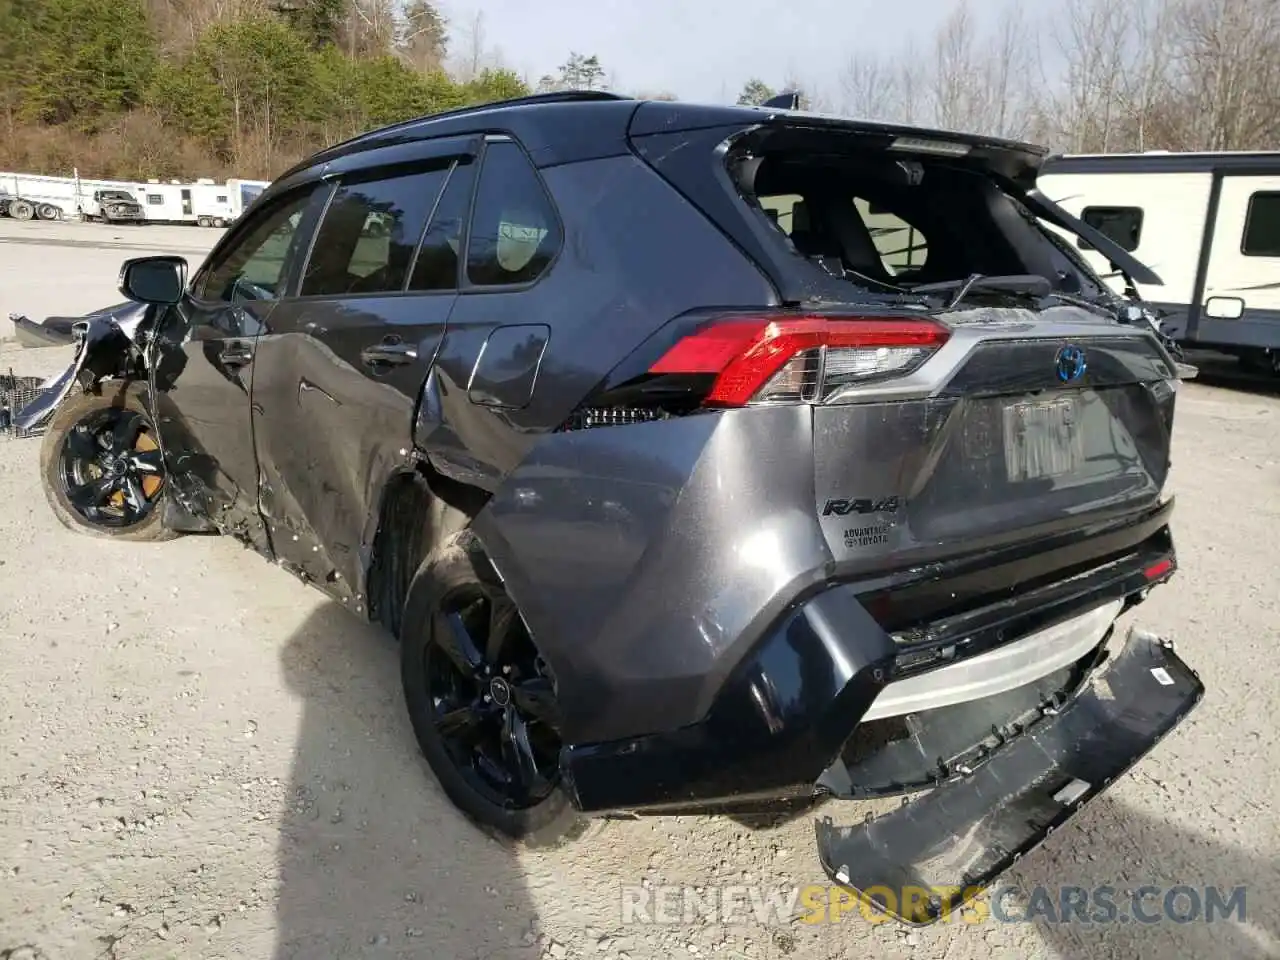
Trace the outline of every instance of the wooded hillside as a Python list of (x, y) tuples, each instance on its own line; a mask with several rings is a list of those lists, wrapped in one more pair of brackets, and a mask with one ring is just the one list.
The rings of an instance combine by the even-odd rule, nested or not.
[[(478, 37), (473, 61), (446, 73), (447, 35), (443, 18), (428, 0), (220, 0), (0, 0), (0, 168), (68, 175), (75, 165), (85, 177), (271, 177), (308, 152), (371, 127), (457, 106), (523, 94), (528, 88), (514, 72), (485, 66)], [(588, 68), (587, 82), (599, 83), (599, 64), (593, 58), (572, 56), (559, 77), (544, 78), (544, 86), (583, 80), (572, 72)]]

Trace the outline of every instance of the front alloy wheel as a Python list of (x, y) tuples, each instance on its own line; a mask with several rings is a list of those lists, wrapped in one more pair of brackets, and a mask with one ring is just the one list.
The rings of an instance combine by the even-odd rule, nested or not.
[(113, 407), (92, 410), (67, 432), (63, 441), (59, 467), (62, 490), (70, 504), (86, 521), (100, 526), (124, 528), (136, 526), (155, 508), (163, 481), (163, 467), (160, 448), (144, 415), (138, 411)]
[(175, 534), (164, 527), (161, 506), (165, 495), (166, 475), (159, 439), (142, 396), (142, 385), (135, 383), (104, 384), (104, 393), (73, 394), (62, 403), (47, 424), (41, 447), (42, 486), (56, 517), (67, 527), (90, 536), (137, 541), (170, 540)]

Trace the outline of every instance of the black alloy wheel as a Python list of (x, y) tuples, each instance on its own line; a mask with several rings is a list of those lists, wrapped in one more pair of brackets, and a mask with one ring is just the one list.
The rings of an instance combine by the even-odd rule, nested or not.
[(58, 473), (62, 492), (70, 505), (83, 519), (93, 525), (114, 528), (133, 528), (147, 520), (159, 501), (164, 481), (164, 469), (160, 449), (151, 426), (143, 413), (125, 407), (107, 406), (91, 410), (67, 431), (62, 442), (58, 464)]
[(433, 642), (423, 648), (425, 677), (435, 727), (452, 762), (471, 788), (494, 804), (508, 810), (526, 810), (546, 800), (556, 786), (561, 741), (557, 732), (555, 692), (544, 663), (536, 651), (514, 604), (499, 584), (475, 582), (453, 586), (439, 601), (432, 626)]

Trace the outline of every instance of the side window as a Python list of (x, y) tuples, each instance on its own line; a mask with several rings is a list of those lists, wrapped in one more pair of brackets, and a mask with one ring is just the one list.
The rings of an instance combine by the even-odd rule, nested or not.
[(869, 231), (886, 271), (892, 276), (920, 268), (927, 262), (928, 246), (926, 239), (919, 229), (888, 209), (855, 196), (854, 205)]
[(158, 194), (147, 194), (146, 199), (148, 205), (163, 205), (163, 196)]
[[(1121, 246), (1125, 251), (1134, 251), (1140, 242), (1143, 219), (1143, 209), (1135, 207), (1100, 207), (1086, 207), (1081, 214), (1081, 220)], [(1091, 249), (1083, 239), (1078, 245), (1083, 249)]]
[(1280, 257), (1280, 192), (1259, 192), (1252, 195), (1249, 202), (1241, 248), (1242, 254), (1246, 256), (1263, 257)]
[(521, 284), (533, 281), (545, 270), (560, 246), (561, 234), (554, 210), (531, 164), (517, 144), (507, 141), (490, 143), (485, 150), (470, 230), (467, 254), (467, 278), (471, 284), (484, 286)]
[(430, 169), (390, 178), (342, 184), (329, 203), (317, 233), (300, 290), (300, 296), (340, 296), (358, 294), (397, 292), (403, 289), (416, 248), (447, 176), (447, 164), (441, 163)]
[(294, 196), (255, 214), (248, 228), (235, 243), (207, 265), (202, 279), (198, 280), (198, 298), (205, 300), (230, 302), (246, 299), (274, 299), (278, 296), (277, 287), (283, 275), (286, 258), (297, 237), (298, 227), (315, 189)]
[(408, 289), (415, 291), (455, 290), (458, 286), (462, 228), (470, 201), (476, 166), (472, 158), (460, 158), (450, 174), (446, 185), (418, 251)]

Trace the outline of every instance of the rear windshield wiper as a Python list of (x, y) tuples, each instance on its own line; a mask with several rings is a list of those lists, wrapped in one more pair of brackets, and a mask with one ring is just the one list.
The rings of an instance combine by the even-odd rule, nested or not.
[(964, 279), (914, 285), (910, 289), (914, 294), (943, 293), (955, 290), (955, 295), (948, 304), (948, 308), (953, 307), (958, 303), (972, 290), (985, 290), (1043, 297), (1053, 292), (1053, 287), (1046, 277), (1038, 275), (1016, 275), (986, 276), (979, 274), (973, 274)]

